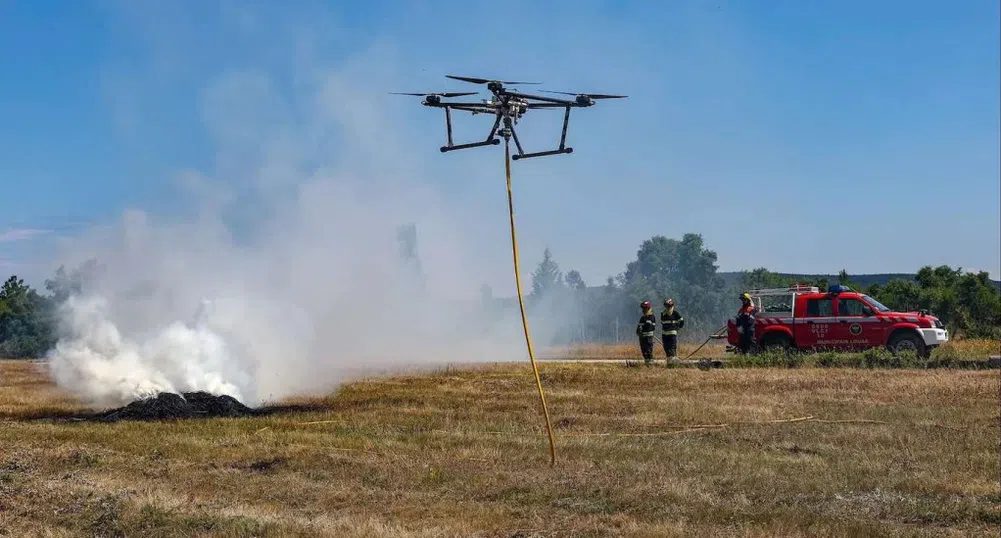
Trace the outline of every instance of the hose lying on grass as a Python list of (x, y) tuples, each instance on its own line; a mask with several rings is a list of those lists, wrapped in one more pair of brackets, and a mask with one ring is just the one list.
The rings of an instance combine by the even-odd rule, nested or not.
[[(748, 425), (771, 425), (797, 423), (835, 424), (901, 425), (920, 427), (931, 427), (947, 429), (959, 432), (967, 432), (965, 428), (934, 423), (910, 423), (904, 424), (868, 419), (842, 419), (832, 420), (820, 419), (810, 415), (796, 418), (762, 421), (738, 421), (729, 423), (711, 424), (677, 425), (668, 425), (663, 427), (674, 427), (679, 429), (655, 432), (625, 433), (608, 432), (604, 433), (562, 433), (567, 437), (648, 437), (665, 436), (691, 432), (722, 429), (733, 426)], [(498, 435), (524, 435), (511, 432), (490, 431), (482, 433)]]

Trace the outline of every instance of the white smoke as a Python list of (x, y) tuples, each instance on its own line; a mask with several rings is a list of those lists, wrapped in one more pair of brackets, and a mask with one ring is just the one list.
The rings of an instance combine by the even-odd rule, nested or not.
[[(435, 186), (439, 179), (425, 173), (409, 151), (434, 151), (426, 140), (412, 150), (393, 135), (400, 130), (373, 100), (393, 83), (383, 78), (378, 92), (358, 87), (356, 71), (374, 59), (370, 56), (333, 70), (310, 70), (307, 83), (291, 95), (276, 90), (273, 76), (258, 70), (218, 75), (204, 88), (202, 117), (217, 149), (214, 170), (179, 172), (193, 211), (160, 216), (134, 208), (124, 212), (120, 220), (73, 239), (52, 266), (71, 269), (93, 258), (101, 268), (60, 309), (60, 341), (47, 357), (56, 382), (96, 405), (121, 404), (157, 392), (205, 391), (233, 396), (251, 405), (295, 394), (328, 392), (357, 375), (464, 361), (521, 360), (526, 355), (516, 310), (491, 324), (482, 314), (478, 291), (486, 276), (498, 273), (491, 261), (509, 260), (509, 244), (480, 241), (484, 231), (501, 238), (507, 222), (499, 219), (484, 226), (481, 212), (450, 203)], [(415, 223), (422, 276), (400, 259), (397, 227)], [(507, 206), (496, 189), (498, 218)]]
[(114, 324), (109, 321), (106, 301), (97, 296), (85, 297), (72, 296), (62, 306), (61, 318), (66, 325), (67, 337), (59, 342), (51, 354), (51, 367), (57, 383), (72, 388), (97, 404), (112, 405), (154, 395), (160, 392), (184, 392), (202, 390), (216, 394), (227, 394), (241, 400), (247, 396), (247, 390), (253, 388), (253, 381), (249, 374), (241, 370), (230, 354), (223, 339), (205, 327), (200, 320), (188, 325), (173, 322), (151, 338), (137, 342), (123, 337)]
[[(433, 203), (421, 203), (413, 192), (366, 197), (346, 192), (352, 177), (327, 177), (304, 182), (298, 197), (277, 212), (249, 244), (239, 245), (220, 230), (219, 223), (204, 219), (155, 222), (142, 212), (127, 212), (120, 225), (81, 241), (75, 259), (96, 258), (103, 269), (84, 284), (82, 293), (62, 304), (60, 341), (48, 357), (56, 382), (96, 404), (124, 403), (159, 391), (183, 392), (200, 390), (230, 395), (251, 404), (296, 393), (330, 390), (352, 376), (404, 367), (487, 360), (513, 360), (525, 354), (513, 315), (491, 325), (483, 319), (477, 296), (479, 268), (475, 257), (463, 257), (448, 218), (438, 214)], [(424, 248), (419, 248), (425, 279), (399, 258), (395, 220), (386, 215), (416, 217)]]

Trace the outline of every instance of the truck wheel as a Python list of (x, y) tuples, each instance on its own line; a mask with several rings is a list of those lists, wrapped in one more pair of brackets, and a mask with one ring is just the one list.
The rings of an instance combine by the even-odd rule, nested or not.
[(761, 339), (761, 348), (765, 351), (769, 351), (782, 352), (789, 351), (792, 346), (792, 342), (787, 336), (779, 334), (770, 334)]
[(918, 335), (912, 332), (906, 331), (901, 331), (894, 334), (888, 343), (888, 348), (893, 354), (898, 354), (904, 351), (913, 350), (919, 358), (927, 358), (930, 354), (930, 350), (928, 350), (922, 338)]

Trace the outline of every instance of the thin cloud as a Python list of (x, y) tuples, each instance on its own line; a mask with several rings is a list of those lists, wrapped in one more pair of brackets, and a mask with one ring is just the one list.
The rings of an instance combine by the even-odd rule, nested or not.
[(23, 241), (29, 240), (37, 236), (47, 233), (49, 232), (47, 230), (32, 228), (11, 228), (0, 232), (0, 243), (5, 243)]

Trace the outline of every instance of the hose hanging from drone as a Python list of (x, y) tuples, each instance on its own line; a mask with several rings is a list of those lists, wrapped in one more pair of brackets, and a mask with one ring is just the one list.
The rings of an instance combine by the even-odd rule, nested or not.
[(514, 214), (509, 138), (505, 135), (505, 165), (509, 212), (512, 250), (515, 278), (521, 314), (523, 328), (529, 355), (539, 393), (542, 409), (544, 414), (550, 449), (551, 465), (555, 465), (555, 442), (548, 409), (543, 388), (536, 361), (528, 324), (520, 277), (520, 268)]

